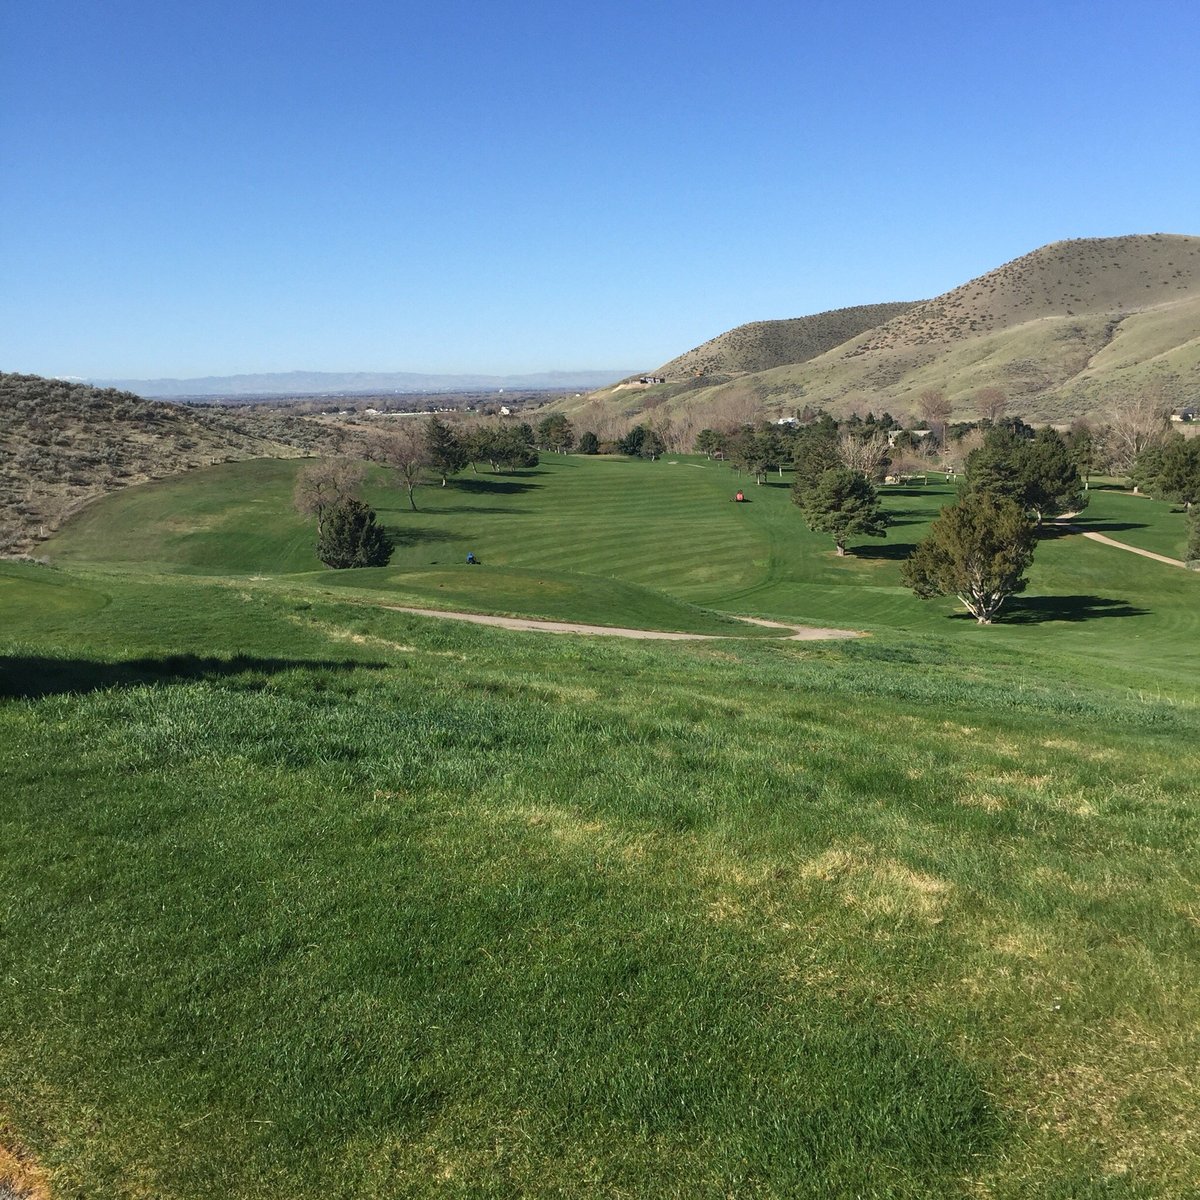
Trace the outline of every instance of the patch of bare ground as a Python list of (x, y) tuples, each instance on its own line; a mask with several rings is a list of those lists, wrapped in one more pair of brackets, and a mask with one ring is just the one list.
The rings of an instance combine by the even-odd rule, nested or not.
[(0, 1126), (0, 1200), (52, 1200), (52, 1194), (46, 1173), (36, 1162), (31, 1155), (8, 1138), (4, 1130)]
[[(732, 639), (735, 635), (650, 630), (500, 616), (495, 615), (391, 605), (386, 607), (390, 610), (428, 617), (462, 621), (519, 631), (536, 631), (585, 635), (622, 637), (637, 640), (670, 640), (683, 641)], [(754, 618), (741, 617), (746, 623), (792, 631), (783, 636), (788, 640), (818, 640), (853, 638), (866, 636), (857, 631), (794, 625)]]

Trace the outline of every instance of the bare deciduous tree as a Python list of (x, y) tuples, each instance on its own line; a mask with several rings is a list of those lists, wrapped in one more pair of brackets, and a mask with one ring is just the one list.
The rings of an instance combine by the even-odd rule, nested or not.
[(920, 417), (940, 443), (944, 443), (946, 428), (952, 409), (951, 404), (941, 389), (931, 388), (921, 392), (918, 398), (917, 407)]
[(1106, 442), (1110, 469), (1119, 474), (1128, 474), (1138, 457), (1146, 447), (1162, 439), (1169, 426), (1170, 402), (1164, 399), (1161, 389), (1149, 388), (1137, 395), (1127, 397), (1114, 405), (1110, 414)]
[(347, 459), (329, 459), (308, 464), (298, 472), (293, 497), (294, 507), (303, 515), (316, 517), (318, 540), (322, 533), (324, 516), (331, 507), (346, 500), (357, 497), (358, 490), (365, 476), (365, 468), (362, 463)]
[(414, 491), (425, 479), (431, 466), (431, 460), (423, 429), (419, 428), (414, 421), (406, 421), (397, 429), (373, 435), (368, 444), (368, 457), (393, 469), (400, 477), (407, 492), (412, 510), (416, 511)]
[(889, 447), (886, 438), (878, 432), (864, 438), (849, 432), (844, 432), (839, 435), (837, 446), (838, 458), (847, 469), (860, 474), (869, 479), (873, 479), (889, 458)]
[(981, 389), (976, 395), (975, 400), (976, 408), (980, 418), (988, 421), (994, 425), (1004, 416), (1007, 408), (1007, 396), (1000, 387), (990, 386)]

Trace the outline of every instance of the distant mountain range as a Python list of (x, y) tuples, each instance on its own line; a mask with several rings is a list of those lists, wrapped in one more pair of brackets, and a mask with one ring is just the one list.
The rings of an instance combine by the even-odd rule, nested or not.
[(502, 376), (492, 375), (443, 375), (397, 372), (307, 372), (301, 371), (190, 378), (128, 379), (94, 379), (86, 381), (96, 387), (110, 387), (150, 398), (162, 399), (272, 396), (361, 395), (443, 393), (486, 390), (589, 390), (604, 387), (628, 375), (630, 371), (589, 369)]
[(998, 387), (1006, 396), (1009, 413), (1035, 421), (1063, 422), (1100, 413), (1118, 399), (1152, 389), (1166, 402), (1179, 406), (1200, 400), (1200, 237), (1158, 234), (1064, 241), (1047, 245), (931, 300), (843, 309), (790, 320), (756, 322), (724, 333), (647, 374), (591, 396), (623, 412), (665, 405), (706, 414), (746, 412), (752, 407), (789, 412), (811, 406), (842, 416), (856, 409), (912, 413), (922, 392), (939, 389), (951, 402), (957, 419), (978, 416), (977, 393)]

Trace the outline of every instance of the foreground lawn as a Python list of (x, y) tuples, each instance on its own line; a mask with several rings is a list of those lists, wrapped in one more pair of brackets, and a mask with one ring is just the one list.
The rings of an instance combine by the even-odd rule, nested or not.
[(1199, 1186), (1197, 839), (1197, 709), (1097, 685), (1029, 677), (1018, 658), (908, 635), (813, 647), (784, 643), (629, 644), (475, 629), (251, 585), (178, 579), (157, 584), (5, 567), (0, 602), (11, 643), (0, 665), (0, 732), (7, 797), (0, 816), (0, 976), (0, 1121), (50, 1168), (61, 1195), (248, 1196), (1186, 1196)]

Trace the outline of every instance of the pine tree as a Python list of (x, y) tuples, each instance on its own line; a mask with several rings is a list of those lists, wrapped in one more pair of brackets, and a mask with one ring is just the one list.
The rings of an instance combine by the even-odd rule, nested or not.
[(340, 501), (326, 510), (317, 546), (317, 556), (327, 566), (337, 569), (386, 565), (392, 553), (392, 540), (383, 528), (375, 524), (377, 514), (361, 501), (351, 498)]
[(885, 537), (889, 520), (871, 483), (860, 473), (842, 468), (826, 470), (811, 487), (793, 487), (792, 499), (801, 509), (805, 521), (812, 530), (832, 534), (839, 557), (846, 554), (846, 540), (851, 536)]
[(1027, 581), (1023, 575), (1032, 562), (1035, 539), (1033, 527), (1016, 501), (984, 492), (967, 492), (953, 505), (944, 508), (932, 524), (927, 538), (919, 544), (902, 568), (902, 580), (922, 599), (955, 594), (981, 624), (989, 624), (1009, 596), (1023, 592)]

